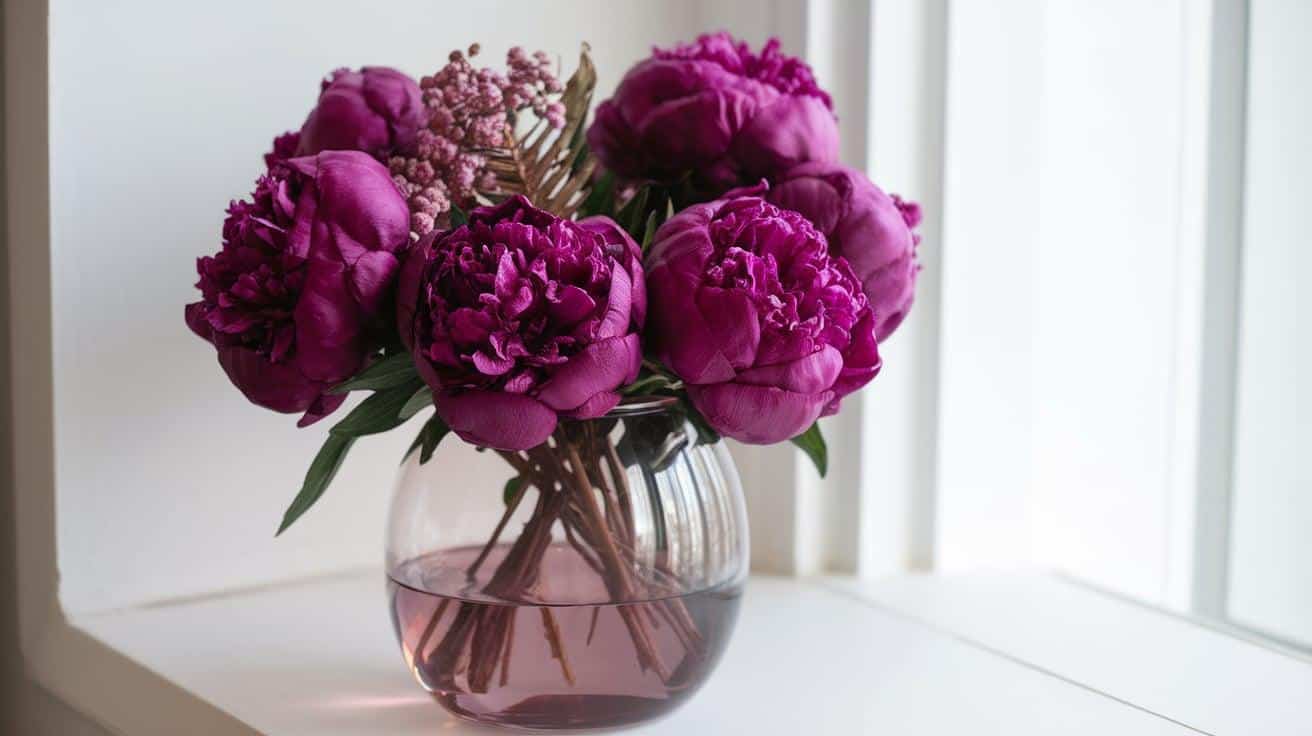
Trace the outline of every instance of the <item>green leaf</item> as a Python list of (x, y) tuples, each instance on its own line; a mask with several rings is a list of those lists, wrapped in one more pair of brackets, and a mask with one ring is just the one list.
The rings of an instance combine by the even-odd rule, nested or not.
[(354, 437), (330, 434), (309, 467), (300, 491), (286, 511), (275, 536), (280, 535), (298, 519), (319, 499), (332, 481), (354, 441)]
[(426, 464), (431, 458), (434, 451), (441, 441), (450, 430), (444, 421), (434, 414), (424, 425), (407, 451), (405, 456), (407, 459), (416, 448), (421, 448), (420, 465)]
[(422, 384), (421, 380), (415, 377), (404, 384), (376, 392), (357, 405), (347, 416), (331, 428), (331, 434), (356, 437), (385, 432), (398, 426), (410, 417), (401, 417), (401, 411)]
[(527, 480), (523, 477), (518, 475), (509, 479), (506, 483), (503, 490), (503, 502), (508, 506), (521, 492), (527, 484)]
[(572, 174), (577, 172), (583, 166), (591, 152), (590, 147), (583, 138), (585, 127), (580, 125), (576, 130), (570, 141), (567, 149), (575, 152), (571, 162), (570, 169)]
[(410, 353), (402, 352), (387, 357), (370, 365), (351, 378), (331, 389), (330, 393), (341, 394), (356, 390), (381, 390), (401, 385), (418, 376)]
[(618, 223), (636, 239), (643, 237), (640, 229), (644, 223), (648, 200), (651, 194), (651, 188), (649, 184), (640, 188), (618, 213)]
[[(412, 376), (406, 383), (377, 391), (363, 401), (333, 427), (307, 472), (302, 488), (285, 513), (277, 534), (281, 534), (320, 498), (330, 484), (350, 448), (358, 437), (390, 430), (406, 421), (414, 412), (402, 416), (404, 410), (425, 386), (417, 376)], [(438, 437), (431, 444), (435, 448)], [(431, 456), (431, 448), (426, 453)]]
[(621, 393), (629, 396), (650, 394), (654, 391), (669, 387), (671, 384), (670, 380), (667, 376), (656, 373), (652, 373), (639, 377), (636, 381), (622, 389)]
[(721, 438), (718, 432), (712, 428), (703, 416), (692, 406), (690, 402), (685, 401), (684, 406), (688, 419), (694, 426), (698, 434), (697, 445), (713, 444), (721, 440)]
[(449, 220), (452, 228), (459, 227), (468, 223), (468, 216), (461, 208), (454, 203), (450, 203)]
[(580, 207), (579, 213), (582, 217), (597, 215), (613, 216), (615, 204), (615, 175), (609, 170), (604, 172), (598, 180), (591, 188), (587, 197)]
[(660, 212), (656, 210), (652, 210), (648, 215), (644, 232), (640, 245), (642, 253), (646, 253), (652, 241), (655, 232), (661, 223)]
[(426, 385), (422, 385), (407, 401), (401, 408), (398, 413), (399, 418), (403, 420), (407, 420), (424, 409), (433, 406), (433, 399), (431, 389)]
[(826, 477), (828, 460), (827, 446), (820, 429), (818, 423), (813, 423), (811, 427), (804, 432), (791, 439), (792, 443), (804, 451), (814, 464), (820, 476)]
[(433, 452), (451, 430), (450, 426), (446, 426), (446, 422), (434, 414), (432, 418), (425, 422), (421, 434), (424, 447), (419, 451), (419, 464), (423, 464), (433, 458)]

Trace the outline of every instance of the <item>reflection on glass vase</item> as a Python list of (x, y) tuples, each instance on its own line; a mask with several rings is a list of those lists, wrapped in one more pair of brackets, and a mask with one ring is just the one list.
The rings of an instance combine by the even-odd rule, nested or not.
[(712, 672), (733, 630), (748, 564), (748, 531), (739, 479), (727, 449), (719, 442), (705, 442), (672, 399), (622, 405), (600, 420), (563, 421), (547, 443), (526, 452), (470, 451), (459, 442), (442, 443), (433, 459), (421, 465), (416, 451), (402, 466), (391, 504), (387, 540), (388, 591), (393, 621), (406, 662), (420, 684), (449, 712), (478, 722), (534, 729), (579, 729), (613, 727), (658, 718), (687, 700)]

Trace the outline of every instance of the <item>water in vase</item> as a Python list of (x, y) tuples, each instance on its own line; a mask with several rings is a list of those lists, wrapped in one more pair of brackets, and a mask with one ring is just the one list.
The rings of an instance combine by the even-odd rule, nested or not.
[[(672, 710), (692, 695), (715, 667), (731, 633), (742, 593), (740, 584), (616, 604), (602, 579), (585, 558), (564, 543), (552, 543), (541, 559), (538, 583), (511, 601), (486, 594), (488, 573), (465, 574), (479, 554), (480, 548), (462, 548), (412, 560), (399, 566), (388, 579), (393, 621), (407, 662), (416, 678), (447, 710), (467, 718), (525, 728), (604, 728), (648, 720)], [(477, 570), (497, 570), (508, 549), (498, 545)]]

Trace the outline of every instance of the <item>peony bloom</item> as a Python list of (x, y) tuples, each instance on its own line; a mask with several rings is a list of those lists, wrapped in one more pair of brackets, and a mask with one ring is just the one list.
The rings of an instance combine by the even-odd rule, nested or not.
[(201, 300), (186, 306), (185, 319), (191, 330), (217, 348), (219, 362), (233, 383), (255, 404), (284, 413), (305, 412), (300, 424), (306, 426), (336, 409), (345, 397), (325, 394), (328, 389), (355, 374), (378, 347), (373, 331), (387, 319), (398, 263), (397, 252), (408, 243), (408, 210), (383, 164), (358, 151), (332, 151), (282, 162), (259, 180), (250, 201), (234, 202), (224, 223), (222, 249), (215, 255), (197, 259)]
[(875, 316), (876, 338), (881, 342), (895, 330), (905, 317), (912, 305), (919, 266), (915, 258), (918, 239), (912, 229), (921, 222), (918, 205), (887, 195), (860, 172), (838, 164), (809, 163), (793, 168), (774, 182), (763, 196), (776, 205), (804, 214), (827, 238), (832, 253), (847, 259), (861, 283)]
[(870, 381), (881, 367), (874, 332), (874, 316), (854, 274), (843, 259), (830, 256), (825, 238), (800, 214), (777, 207), (756, 196), (737, 196), (691, 207), (674, 216), (657, 231), (646, 262), (652, 310), (647, 336), (661, 361), (685, 382), (690, 399), (714, 429), (723, 434), (748, 443), (769, 444), (791, 438), (806, 430), (820, 416), (837, 412), (840, 398)]
[(273, 142), (271, 151), (263, 156), (266, 168), (271, 169), (277, 166), (286, 164), (289, 160), (296, 157), (296, 152), (299, 146), (300, 136), (299, 131), (288, 131), (276, 137)]
[(309, 155), (328, 150), (358, 150), (382, 160), (393, 154), (412, 152), (417, 133), (428, 121), (418, 84), (407, 75), (388, 67), (365, 67), (358, 71), (339, 69), (323, 82), (318, 102), (307, 118), (300, 132), (297, 155)]
[(781, 54), (778, 39), (770, 40), (758, 55), (726, 33), (699, 36), (696, 42), (667, 50), (655, 49), (652, 57), (630, 69), (611, 98), (597, 107), (595, 119), (588, 132), (588, 143), (604, 165), (622, 178), (672, 181), (692, 171), (694, 186), (714, 196), (737, 184), (773, 177), (801, 162), (836, 160), (838, 152), (838, 131), (830, 97), (818, 87), (809, 67), (799, 59)]
[(464, 441), (510, 451), (527, 449), (543, 443), (556, 427), (558, 416), (594, 419), (619, 403), (619, 388), (635, 380), (642, 361), (638, 336), (647, 307), (639, 248), (619, 226), (604, 216), (569, 222), (532, 206), (525, 197), (517, 196), (498, 206), (474, 209), (467, 224), (446, 232), (433, 231), (414, 247), (402, 271), (397, 321), (404, 342), (414, 352), (417, 369), (433, 390), (438, 414)]

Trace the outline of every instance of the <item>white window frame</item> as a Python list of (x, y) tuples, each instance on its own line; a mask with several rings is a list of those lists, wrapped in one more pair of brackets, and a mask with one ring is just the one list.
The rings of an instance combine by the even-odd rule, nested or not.
[[(789, 48), (802, 50), (823, 82), (840, 102), (844, 161), (867, 168), (879, 184), (920, 199), (926, 213), (920, 254), (924, 265), (911, 318), (886, 347), (886, 372), (824, 425), (831, 447), (831, 476), (819, 480), (800, 454), (755, 448), (737, 448), (753, 509), (755, 563), (760, 569), (788, 573), (843, 572), (866, 577), (935, 567), (942, 499), (938, 491), (940, 371), (944, 263), (953, 246), (942, 239), (944, 211), (953, 208), (952, 193), (944, 193), (944, 174), (953, 145), (951, 105), (951, 42), (955, 17), (975, 6), (961, 0), (875, 0), (868, 2), (781, 0), (775, 3), (776, 25)], [(1243, 180), (1248, 3), (1243, 0), (1187, 0), (1181, 20), (1183, 51), (1180, 205), (1174, 380), (1176, 415), (1172, 429), (1166, 583), (1161, 602), (1177, 610), (1217, 617), (1225, 615), (1235, 392), (1236, 347)], [(1001, 7), (1018, 12), (1042, 11), (1042, 0), (1014, 0)], [(980, 555), (988, 558), (986, 537)]]

